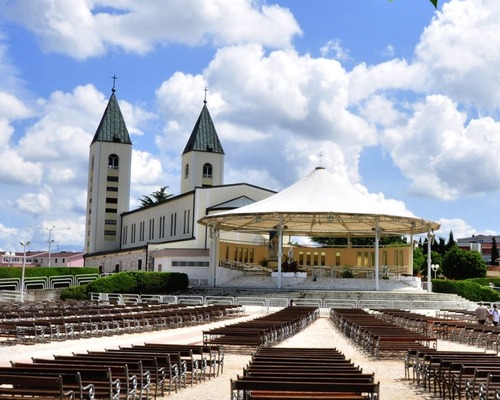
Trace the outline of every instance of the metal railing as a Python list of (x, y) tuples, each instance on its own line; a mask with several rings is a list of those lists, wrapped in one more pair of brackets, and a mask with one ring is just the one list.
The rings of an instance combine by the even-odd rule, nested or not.
[[(100, 276), (97, 274), (82, 274), (80, 275), (64, 275), (44, 277), (25, 277), (25, 283), (24, 290), (35, 289), (50, 289), (63, 288), (82, 285), (91, 282)], [(17, 278), (2, 278), (0, 281), (0, 290), (8, 290), (21, 291), (21, 279)]]
[(464, 309), (464, 301), (428, 300), (411, 300), (392, 299), (388, 300), (372, 299), (333, 299), (327, 298), (323, 299), (309, 298), (281, 297), (243, 297), (223, 296), (155, 295), (146, 295), (106, 293), (91, 293), (90, 298), (95, 301), (106, 301), (115, 302), (118, 304), (136, 304), (154, 301), (161, 303), (191, 305), (195, 306), (219, 304), (224, 305), (239, 305), (244, 307), (260, 307), (265, 313), (276, 308), (283, 308), (288, 306), (291, 299), (296, 306), (309, 306), (319, 308), (321, 316), (328, 316), (330, 308), (349, 308), (427, 310), (452, 309)]

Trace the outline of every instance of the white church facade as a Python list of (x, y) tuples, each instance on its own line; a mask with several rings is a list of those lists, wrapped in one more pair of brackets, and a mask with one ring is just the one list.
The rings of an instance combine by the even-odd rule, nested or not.
[[(101, 274), (130, 270), (138, 270), (188, 273), (190, 281), (209, 283), (210, 248), (211, 242), (207, 228), (197, 223), (200, 218), (210, 213), (237, 208), (268, 197), (276, 192), (246, 183), (224, 185), (224, 152), (205, 101), (182, 155), (181, 193), (160, 203), (129, 211), (132, 143), (115, 94), (114, 89), (90, 147), (86, 223), (85, 266), (99, 267)], [(267, 249), (266, 240), (263, 236), (233, 233), (222, 233), (221, 242), (241, 243), (231, 252), (238, 251), (245, 255), (244, 261), (258, 263)], [(264, 249), (256, 254), (256, 248)]]

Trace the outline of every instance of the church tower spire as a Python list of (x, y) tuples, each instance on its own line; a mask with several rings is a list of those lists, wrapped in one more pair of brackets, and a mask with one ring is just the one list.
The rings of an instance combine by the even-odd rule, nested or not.
[(90, 145), (89, 158), (85, 250), (86, 254), (104, 251), (120, 249), (121, 220), (120, 215), (129, 209), (129, 203), (131, 172), (132, 143), (115, 94), (114, 81), (113, 89), (104, 113)]
[(223, 185), (224, 161), (224, 152), (212, 119), (207, 106), (206, 96), (202, 109), (182, 154), (181, 192), (184, 193), (192, 190), (196, 187), (202, 187)]

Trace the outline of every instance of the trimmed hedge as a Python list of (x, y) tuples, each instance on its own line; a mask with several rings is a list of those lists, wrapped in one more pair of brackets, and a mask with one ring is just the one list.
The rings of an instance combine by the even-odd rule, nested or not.
[[(25, 271), (25, 277), (47, 277), (65, 275), (96, 274), (99, 274), (99, 268), (79, 267), (38, 267), (26, 266)], [(17, 267), (0, 267), (0, 279), (5, 278), (21, 278), (22, 274), (22, 267), (15, 266)]]
[(127, 271), (117, 273), (99, 278), (86, 285), (79, 286), (80, 290), (76, 288), (69, 288), (63, 291), (60, 298), (64, 300), (71, 299), (79, 300), (82, 299), (87, 299), (90, 292), (101, 293), (119, 293), (142, 294), (164, 294), (187, 289), (189, 282), (187, 274), (181, 273), (152, 272), (140, 271)]
[[(460, 280), (456, 281), (452, 280), (448, 280), (436, 279), (432, 280), (432, 287), (433, 292), (444, 293), (453, 293), (472, 301), (478, 302), (479, 301), (491, 302), (500, 301), (500, 293), (489, 287), (488, 284), (493, 281), (491, 279), (475, 278), (476, 279)], [(478, 279), (481, 283), (484, 279), (485, 285), (476, 282)]]

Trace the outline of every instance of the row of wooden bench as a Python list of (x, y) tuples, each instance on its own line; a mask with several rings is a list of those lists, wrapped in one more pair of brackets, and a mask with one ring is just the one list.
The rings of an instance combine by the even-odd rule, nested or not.
[(177, 306), (140, 308), (135, 307), (114, 309), (110, 308), (103, 309), (73, 310), (71, 314), (57, 315), (53, 313), (49, 315), (33, 314), (31, 318), (25, 318), (21, 320), (6, 320), (0, 321), (0, 344), (5, 345), (57, 341), (87, 337), (109, 336), (123, 334), (175, 328), (191, 325), (208, 323), (240, 316), (244, 313), (241, 306), (223, 305), (193, 306)]
[[(380, 315), (385, 319), (394, 323), (399, 326), (426, 334), (432, 337), (485, 348), (487, 350), (493, 350), (498, 354), (500, 343), (500, 326), (482, 325), (476, 322), (472, 322), (467, 319), (452, 319), (448, 317), (443, 317), (441, 312), (439, 317), (432, 317), (408, 311), (396, 310), (379, 310)], [(458, 312), (453, 315), (461, 316), (462, 312)], [(463, 315), (470, 315), (466, 313)]]
[(314, 307), (298, 306), (296, 307), (287, 307), (277, 312), (261, 317), (246, 321), (211, 329), (203, 332), (203, 340), (204, 344), (213, 345), (220, 345), (229, 348), (237, 349), (242, 352), (252, 352), (257, 348), (274, 345), (284, 340), (302, 330), (319, 317), (319, 309)]
[(68, 356), (56, 355), (52, 358), (33, 358), (31, 363), (12, 362), (10, 367), (0, 367), (0, 398), (10, 400), (28, 397), (38, 400), (48, 398), (71, 399), (104, 399), (113, 400), (146, 399), (165, 395), (165, 388), (170, 393), (188, 385), (192, 385), (218, 375), (223, 372), (224, 355), (219, 347), (211, 346), (146, 343), (147, 344), (100, 351), (91, 351)]
[(500, 357), (493, 353), (470, 351), (439, 351), (430, 349), (426, 351), (410, 349), (405, 358), (405, 374), (409, 379), (412, 374), (413, 382), (441, 399), (496, 400), (500, 400)]
[(317, 399), (353, 400), (379, 400), (379, 383), (375, 381), (374, 374), (363, 373), (362, 369), (356, 366), (335, 348), (290, 348), (280, 347), (278, 348), (260, 348), (252, 357), (250, 362), (243, 370), (243, 375), (231, 380), (231, 398), (245, 400), (294, 400)]
[(336, 327), (355, 344), (374, 357), (388, 357), (399, 356), (406, 353), (409, 347), (427, 349), (430, 347), (436, 347), (436, 339), (421, 333), (412, 331), (398, 326), (390, 322), (380, 319), (374, 314), (362, 309), (330, 309), (330, 317)]

